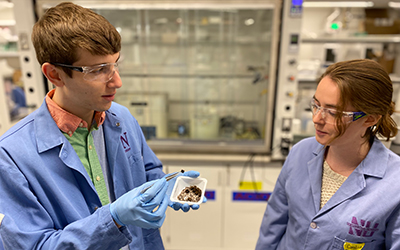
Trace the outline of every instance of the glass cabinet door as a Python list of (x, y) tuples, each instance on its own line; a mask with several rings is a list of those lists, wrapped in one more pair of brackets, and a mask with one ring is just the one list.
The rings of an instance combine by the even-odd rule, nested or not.
[(116, 4), (101, 5), (102, 1), (94, 1), (93, 4), (82, 6), (89, 7), (109, 20), (121, 34), (122, 44), (120, 63), (120, 74), (123, 84), (122, 88), (117, 91), (115, 101), (127, 107), (140, 124), (150, 147), (157, 151), (170, 150), (231, 151), (234, 146), (239, 150), (244, 147), (244, 152), (254, 151), (253, 147), (259, 148), (258, 151), (266, 152), (270, 150), (267, 145), (271, 139), (271, 132), (267, 125), (272, 119), (272, 109), (274, 94), (274, 77), (269, 77), (275, 73), (271, 68), (271, 50), (277, 50), (277, 40), (272, 35), (278, 24), (276, 12), (280, 10), (273, 4), (254, 5), (245, 0), (241, 5), (231, 3), (205, 4), (201, 7), (197, 4), (135, 4), (135, 1), (116, 1)]

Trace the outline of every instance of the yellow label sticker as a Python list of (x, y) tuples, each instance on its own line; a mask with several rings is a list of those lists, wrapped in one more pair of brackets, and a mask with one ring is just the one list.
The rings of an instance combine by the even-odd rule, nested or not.
[(347, 250), (360, 250), (364, 247), (365, 243), (353, 243), (345, 242), (344, 245), (344, 249)]
[(261, 190), (262, 188), (262, 183), (261, 181), (257, 182), (247, 181), (243, 181), (239, 182), (239, 189), (242, 190)]

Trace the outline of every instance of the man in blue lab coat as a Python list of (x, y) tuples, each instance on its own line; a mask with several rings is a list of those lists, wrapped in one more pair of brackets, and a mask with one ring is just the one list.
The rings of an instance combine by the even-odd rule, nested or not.
[[(159, 160), (148, 146), (139, 125), (126, 108), (112, 102), (117, 90), (122, 84), (118, 71), (121, 45), (120, 35), (106, 19), (90, 10), (71, 3), (62, 3), (48, 10), (34, 26), (32, 36), (38, 60), (42, 67), (42, 72), (55, 87), (47, 94), (41, 107), (22, 120), (0, 138), (0, 213), (5, 215), (0, 220), (0, 236), (6, 249), (146, 249), (150, 250), (164, 249), (158, 228), (162, 225), (168, 205), (186, 211), (190, 209), (189, 205), (170, 204), (168, 186)], [(189, 170), (186, 175), (196, 178), (200, 173)]]

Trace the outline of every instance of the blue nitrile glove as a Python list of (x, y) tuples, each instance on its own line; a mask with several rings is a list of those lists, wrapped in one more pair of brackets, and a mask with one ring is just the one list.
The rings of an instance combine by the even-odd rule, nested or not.
[[(199, 177), (200, 173), (196, 171), (187, 171), (183, 173), (174, 178), (169, 181), (169, 185), (167, 193), (168, 199), (169, 199), (176, 181), (177, 177), (180, 176), (187, 176), (192, 178), (196, 178)], [(177, 211), (180, 209), (182, 209), (182, 211), (187, 212), (192, 208), (194, 210), (200, 209), (198, 204), (190, 205), (186, 203), (182, 204), (178, 202), (172, 202), (169, 200), (169, 206), (173, 208), (173, 209)], [(204, 196), (203, 203), (207, 201), (207, 200)]]
[[(196, 210), (200, 208), (199, 204), (196, 204), (190, 205), (186, 203), (182, 204), (177, 202), (170, 202), (169, 206), (173, 208), (174, 210), (179, 211), (177, 210), (182, 209), (182, 211), (187, 212), (192, 208), (192, 210)], [(207, 202), (207, 198), (205, 197), (203, 197), (203, 199), (202, 203), (206, 203)]]
[[(165, 195), (168, 188), (168, 184), (164, 178), (157, 180), (148, 182), (126, 193), (110, 205), (110, 211), (113, 218), (119, 225), (124, 226), (128, 224), (147, 229), (160, 228), (165, 219), (165, 213), (168, 206), (169, 200), (168, 196)], [(150, 185), (151, 187), (142, 194), (141, 191)], [(152, 211), (158, 206), (159, 206), (156, 211)]]

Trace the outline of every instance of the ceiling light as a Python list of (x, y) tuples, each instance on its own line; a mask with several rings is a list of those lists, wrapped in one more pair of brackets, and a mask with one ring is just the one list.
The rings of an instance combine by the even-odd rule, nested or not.
[(318, 1), (306, 1), (308, 2), (303, 2), (303, 7), (363, 7), (361, 8), (369, 7), (373, 7), (374, 5), (375, 4), (371, 1), (332, 1), (326, 2)]
[(7, 8), (13, 8), (14, 4), (13, 3), (0, 1), (0, 9)]
[(254, 24), (255, 23), (254, 19), (251, 18), (246, 20), (245, 19), (244, 24), (247, 26), (249, 26)]
[(388, 4), (389, 7), (394, 8), (400, 8), (400, 2), (393, 2), (391, 0)]

